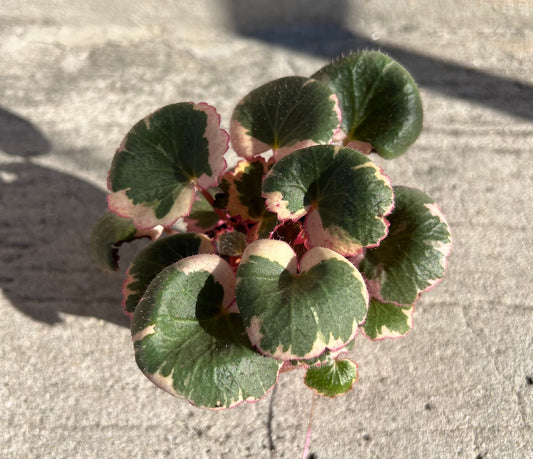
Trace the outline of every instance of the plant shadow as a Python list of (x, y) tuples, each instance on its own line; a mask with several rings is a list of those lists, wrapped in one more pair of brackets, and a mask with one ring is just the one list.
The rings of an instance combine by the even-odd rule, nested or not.
[(370, 40), (348, 28), (345, 23), (349, 15), (348, 0), (341, 0), (318, 2), (314, 0), (296, 0), (292, 3), (281, 0), (258, 0), (258, 2), (244, 2), (237, 0), (225, 0), (233, 28), (241, 35), (308, 54), (333, 59), (356, 50), (378, 50), (389, 55), (408, 69), (419, 86), (438, 92), (449, 97), (466, 100), (528, 120), (533, 120), (533, 85), (514, 79), (500, 76), (391, 45)]
[(5, 109), (0, 108), (0, 150), (8, 155), (0, 164), (0, 287), (12, 305), (32, 319), (52, 325), (63, 321), (61, 313), (94, 317), (122, 326), (129, 326), (129, 319), (122, 313), (120, 291), (123, 278), (121, 273), (106, 273), (101, 271), (93, 261), (89, 247), (92, 226), (106, 208), (106, 193), (92, 185), (75, 177), (34, 163), (32, 157), (50, 152), (52, 145), (33, 123)]

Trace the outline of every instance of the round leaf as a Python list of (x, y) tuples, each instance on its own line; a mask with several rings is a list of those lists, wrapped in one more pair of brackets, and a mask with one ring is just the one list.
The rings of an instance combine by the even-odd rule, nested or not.
[(349, 148), (327, 145), (320, 145), (299, 150), (276, 163), (267, 175), (263, 183), (263, 195), (266, 199), (266, 207), (271, 211), (277, 213), (280, 220), (290, 219), (296, 220), (308, 213), (305, 223), (310, 245), (330, 248), (344, 255), (356, 254), (362, 247), (376, 245), (387, 233), (387, 223), (384, 217), (391, 211), (393, 204), (393, 194), (389, 179), (383, 175), (380, 169), (363, 154)]
[(368, 284), (371, 296), (382, 301), (409, 305), (415, 302), (421, 292), (433, 286), (443, 277), (446, 266), (446, 260), (451, 248), (451, 237), (449, 228), (443, 215), (430, 197), (418, 190), (397, 185), (394, 189), (395, 195), (395, 208), (388, 218), (390, 223), (389, 234), (376, 248), (368, 249), (358, 268), (368, 280)]
[(359, 324), (363, 321), (367, 311), (368, 295), (361, 276), (351, 263), (334, 251), (323, 248), (314, 248), (304, 254), (299, 264), (295, 253), (287, 243), (277, 240), (258, 240), (249, 245), (243, 254), (237, 273), (236, 297), (238, 306), (251, 341), (261, 352), (279, 359), (307, 359), (318, 356), (326, 349), (339, 349), (354, 338)]
[(371, 299), (365, 323), (361, 327), (364, 335), (373, 340), (380, 340), (386, 338), (397, 338), (405, 335), (411, 330), (414, 310), (414, 306), (402, 306), (392, 303), (383, 303), (375, 299)]
[(347, 392), (351, 389), (353, 385), (358, 379), (358, 372), (356, 363), (348, 359), (340, 359), (338, 360), (329, 360), (307, 369), (304, 379), (305, 384), (310, 388), (314, 390), (320, 395), (330, 397), (334, 397)]
[(338, 129), (340, 121), (340, 114), (335, 96), (327, 86), (320, 82), (308, 78), (292, 76), (272, 81), (254, 90), (241, 100), (233, 114), (230, 129), (233, 148), (239, 156), (249, 159), (272, 148), (276, 160), (299, 148), (320, 143), (328, 143)]
[(171, 226), (178, 218), (189, 214), (194, 199), (195, 183), (204, 188), (216, 185), (217, 178), (227, 165), (223, 157), (228, 145), (228, 134), (219, 127), (220, 118), (214, 108), (206, 104), (179, 103), (163, 107), (139, 122), (130, 130), (114, 157), (108, 179), (109, 188), (112, 192), (108, 199), (109, 208), (119, 215), (133, 219), (137, 228), (148, 228), (156, 225)]
[(229, 312), (228, 308), (234, 300), (234, 274), (229, 264), (216, 255), (195, 255), (168, 267), (156, 277), (150, 285), (135, 311), (132, 326), (135, 355), (138, 366), (151, 381), (173, 395), (184, 398), (198, 406), (213, 409), (228, 408), (245, 401), (253, 401), (262, 397), (276, 382), (281, 363), (261, 355), (252, 349), (239, 315)]
[(123, 303), (125, 311), (132, 314), (145, 291), (150, 283), (163, 269), (184, 258), (198, 254), (207, 254), (214, 253), (215, 249), (211, 241), (207, 236), (200, 234), (176, 234), (157, 240), (139, 252), (129, 267), (126, 280), (123, 286)]
[(391, 159), (403, 154), (419, 135), (422, 128), (423, 112), (421, 100), (418, 89), (411, 75), (399, 64), (389, 57), (379, 52), (365, 51), (349, 55), (319, 70), (313, 77), (327, 84), (337, 96), (342, 114), (342, 129), (347, 137), (345, 144), (352, 141), (367, 142), (384, 158)]

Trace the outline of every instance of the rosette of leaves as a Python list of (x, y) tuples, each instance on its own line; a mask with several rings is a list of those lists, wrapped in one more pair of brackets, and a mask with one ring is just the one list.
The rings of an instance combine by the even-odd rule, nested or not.
[[(214, 108), (204, 103), (179, 103), (166, 106), (135, 123), (116, 152), (109, 172), (109, 209), (93, 230), (92, 248), (97, 261), (106, 269), (118, 269), (118, 245), (146, 235), (154, 240), (139, 252), (127, 270), (123, 291), (124, 310), (131, 318), (136, 363), (148, 379), (171, 394), (208, 409), (221, 409), (260, 399), (274, 386), (281, 369), (305, 368), (304, 383), (319, 395), (331, 397), (348, 392), (359, 377), (357, 364), (345, 355), (361, 329), (363, 336), (373, 340), (403, 336), (411, 330), (415, 301), (443, 277), (452, 239), (445, 218), (430, 197), (417, 189), (391, 185), (390, 180), (366, 153), (374, 151), (388, 159), (402, 154), (420, 133), (422, 114), (419, 92), (407, 71), (387, 56), (374, 51), (348, 55), (318, 71), (311, 77), (286, 77), (265, 84), (247, 94), (235, 108), (230, 123), (230, 135), (220, 127), (220, 119)], [(242, 160), (228, 169), (224, 156), (230, 142)], [(187, 232), (178, 232), (174, 223), (181, 218)]]

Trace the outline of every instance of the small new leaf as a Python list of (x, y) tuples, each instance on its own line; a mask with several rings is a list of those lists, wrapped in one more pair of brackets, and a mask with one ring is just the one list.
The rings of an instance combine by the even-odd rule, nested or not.
[(265, 215), (266, 210), (261, 188), (263, 178), (267, 171), (267, 166), (265, 161), (260, 158), (252, 162), (246, 161), (240, 161), (234, 170), (225, 174), (223, 178), (227, 182), (229, 196), (227, 206), (230, 215), (235, 216), (239, 216), (244, 221), (257, 222)]
[(306, 372), (304, 379), (305, 384), (311, 389), (315, 390), (320, 395), (330, 397), (334, 397), (345, 393), (349, 391), (358, 379), (358, 372), (356, 363), (348, 359), (340, 359), (336, 360), (327, 360), (314, 366), (309, 367)]

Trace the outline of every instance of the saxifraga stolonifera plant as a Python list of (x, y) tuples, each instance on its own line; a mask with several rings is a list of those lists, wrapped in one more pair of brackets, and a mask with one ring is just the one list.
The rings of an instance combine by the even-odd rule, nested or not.
[[(388, 177), (368, 157), (373, 152), (388, 160), (403, 154), (419, 135), (422, 127), (422, 104), (416, 84), (404, 68), (383, 53), (364, 51), (346, 56), (320, 69), (311, 77), (286, 76), (258, 87), (241, 100), (233, 112), (229, 134), (220, 127), (220, 118), (214, 107), (203, 103), (178, 103), (164, 106), (133, 125), (115, 154), (108, 177), (108, 210), (93, 230), (92, 249), (102, 267), (116, 270), (118, 244), (149, 235), (154, 240), (139, 252), (129, 267), (123, 289), (123, 306), (131, 321), (136, 362), (143, 373), (160, 388), (201, 408), (221, 409), (260, 399), (276, 384), (280, 371), (304, 367), (306, 385), (320, 395), (331, 397), (348, 392), (359, 377), (356, 363), (345, 357), (358, 332), (372, 340), (405, 336), (411, 329), (415, 301), (443, 277), (451, 244), (450, 228), (433, 200), (422, 191), (404, 186), (392, 186)], [(228, 170), (225, 157), (230, 144), (241, 160)], [(187, 230), (178, 232), (176, 222)]]

